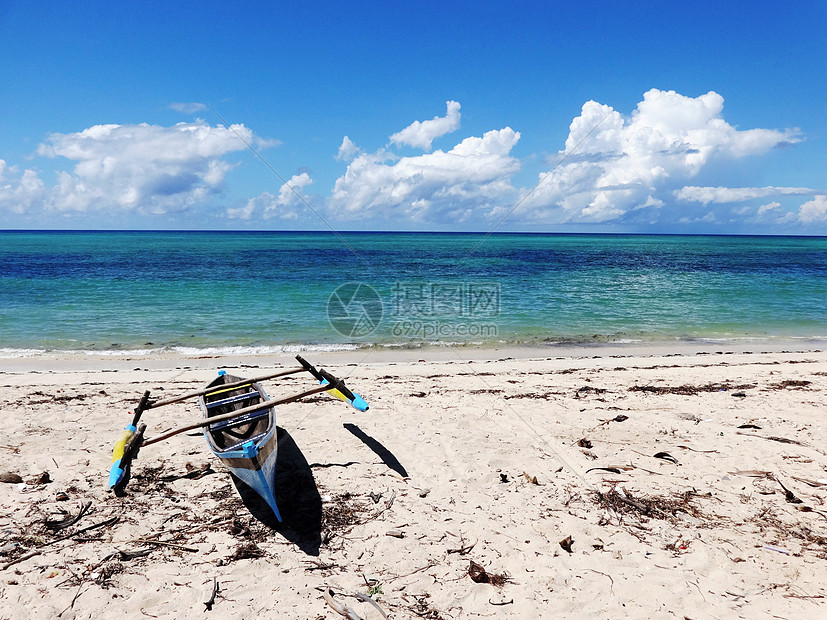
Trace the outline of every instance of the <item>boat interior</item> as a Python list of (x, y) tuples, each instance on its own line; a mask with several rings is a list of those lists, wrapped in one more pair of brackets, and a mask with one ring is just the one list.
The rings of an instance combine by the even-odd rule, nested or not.
[(224, 373), (209, 385), (216, 390), (205, 394), (204, 401), (208, 411), (208, 417), (216, 417), (262, 403), (262, 409), (244, 413), (238, 417), (211, 424), (208, 428), (216, 446), (223, 451), (230, 451), (236, 449), (249, 440), (255, 440), (266, 434), (269, 429), (270, 419), (266, 396), (256, 384), (247, 383), (228, 389), (222, 389), (222, 386), (244, 380)]

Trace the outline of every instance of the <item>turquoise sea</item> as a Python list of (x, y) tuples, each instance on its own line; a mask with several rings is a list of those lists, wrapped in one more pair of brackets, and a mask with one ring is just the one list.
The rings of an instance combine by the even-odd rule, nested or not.
[(630, 342), (799, 340), (823, 345), (827, 340), (827, 241), (826, 237), (518, 234), (270, 232), (102, 232), (0, 231), (0, 356), (11, 357), (50, 352), (267, 352), (304, 348), (325, 350), (372, 346), (460, 345), (465, 343), (538, 345)]

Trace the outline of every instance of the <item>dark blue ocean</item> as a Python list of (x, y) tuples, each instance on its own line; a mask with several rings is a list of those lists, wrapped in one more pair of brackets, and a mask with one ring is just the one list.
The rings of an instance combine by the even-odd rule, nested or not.
[(275, 232), (50, 232), (0, 231), (0, 357), (53, 352), (266, 352), (305, 348), (327, 350), (372, 346), (389, 347), (440, 343), (449, 346), (471, 343), (535, 345), (688, 341), (755, 342), (796, 340), (823, 345), (827, 338), (827, 237), (498, 234)]

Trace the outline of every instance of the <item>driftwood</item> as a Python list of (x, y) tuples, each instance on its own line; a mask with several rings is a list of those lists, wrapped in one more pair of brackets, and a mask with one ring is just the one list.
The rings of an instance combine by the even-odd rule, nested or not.
[(206, 607), (206, 611), (211, 611), (214, 604), (217, 595), (219, 590), (219, 584), (216, 577), (213, 577), (211, 585), (206, 589), (203, 603), (204, 603)]
[(349, 607), (333, 598), (333, 592), (331, 589), (327, 589), (323, 594), (325, 602), (337, 613), (349, 620), (364, 620)]
[(355, 596), (361, 600), (370, 604), (378, 610), (385, 620), (388, 620), (388, 616), (387, 616), (382, 608), (369, 596), (356, 591)]
[[(329, 588), (324, 591), (323, 596), (327, 604), (337, 613), (343, 616), (348, 620), (363, 620), (358, 614), (345, 604), (333, 598), (334, 591)], [(376, 608), (385, 620), (388, 620), (388, 617), (382, 608), (369, 596), (356, 592), (353, 596), (365, 602), (369, 603)]]
[(90, 530), (110, 525), (118, 521), (119, 517), (116, 516), (101, 522), (90, 525), (80, 529), (72, 533), (42, 544), (35, 550), (29, 553), (19, 557), (3, 565), (0, 570), (5, 570), (18, 563), (42, 553), (43, 548), (56, 543), (73, 537)]
[(735, 434), (751, 437), (755, 437), (778, 442), (780, 443), (793, 444), (808, 447), (805, 443), (795, 440), (782, 437), (774, 436), (767, 436), (751, 433), (738, 432)]
[(48, 520), (43, 524), (48, 528), (54, 530), (60, 530), (71, 526), (78, 522), (90, 509), (92, 505), (92, 501), (86, 501), (85, 503), (81, 503), (80, 509), (77, 515), (73, 516), (69, 515), (65, 519), (57, 520)]
[(134, 541), (139, 543), (150, 544), (169, 547), (181, 550), (192, 552), (196, 552), (200, 551), (196, 548), (173, 543), (150, 539), (139, 538)]

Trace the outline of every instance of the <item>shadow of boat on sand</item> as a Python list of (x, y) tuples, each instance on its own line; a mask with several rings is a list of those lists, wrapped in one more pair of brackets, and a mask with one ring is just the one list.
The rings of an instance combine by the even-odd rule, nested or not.
[(295, 544), (308, 555), (318, 556), (321, 544), (322, 514), (322, 501), (310, 466), (292, 437), (282, 427), (277, 427), (278, 452), (274, 483), (276, 499), (283, 521), (279, 522), (268, 505), (259, 494), (233, 475), (232, 480), (243, 502), (254, 518)]

